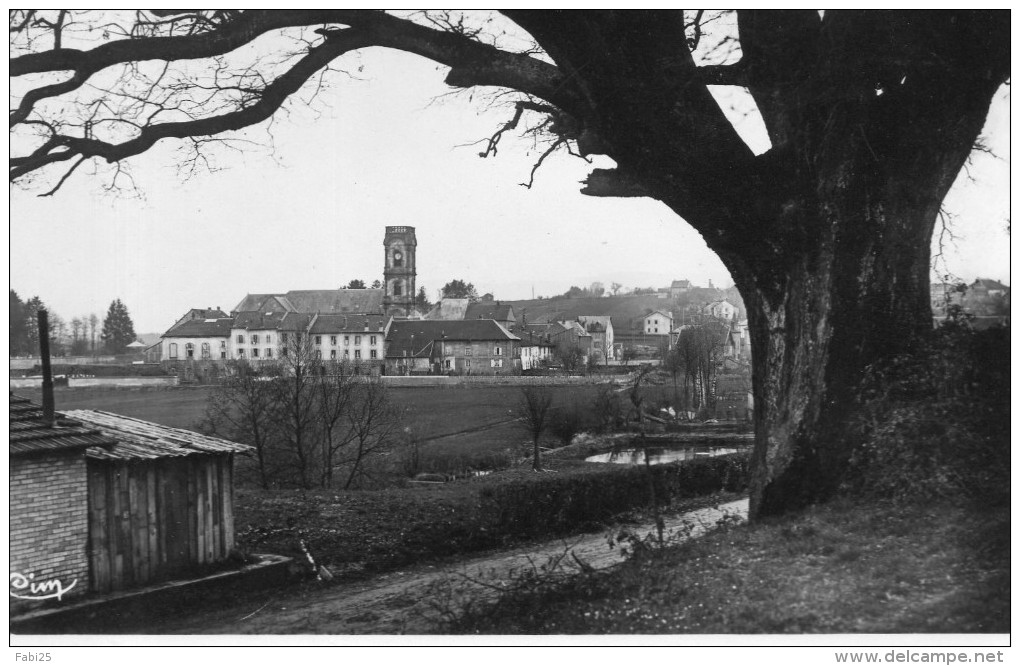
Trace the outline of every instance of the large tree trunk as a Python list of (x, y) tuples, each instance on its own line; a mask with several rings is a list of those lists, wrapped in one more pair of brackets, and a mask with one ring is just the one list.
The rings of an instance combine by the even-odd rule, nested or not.
[(928, 205), (906, 210), (869, 192), (844, 192), (838, 186), (835, 198), (817, 203), (817, 223), (824, 231), (822, 241), (813, 248), (802, 248), (796, 261), (784, 267), (785, 287), (777, 298), (775, 291), (759, 289), (753, 280), (739, 285), (747, 306), (752, 339), (756, 442), (751, 497), (751, 516), (767, 515), (825, 499), (838, 488), (854, 443), (847, 438), (847, 426), (855, 412), (855, 390), (867, 366), (881, 358), (908, 351), (932, 328), (929, 300), (929, 244), (939, 200), (932, 192)]

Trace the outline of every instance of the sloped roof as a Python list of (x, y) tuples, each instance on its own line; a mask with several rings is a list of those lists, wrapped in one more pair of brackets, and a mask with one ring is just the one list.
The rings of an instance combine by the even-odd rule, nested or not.
[(142, 420), (97, 410), (68, 410), (67, 416), (97, 430), (115, 443), (110, 448), (90, 447), (86, 453), (88, 458), (98, 460), (146, 460), (204, 454), (242, 453), (249, 451), (252, 447), (227, 440), (203, 435), (186, 430), (166, 426)]
[(327, 334), (346, 331), (353, 332), (383, 332), (390, 317), (379, 315), (359, 315), (323, 314), (316, 317), (309, 332), (313, 334)]
[(248, 294), (230, 311), (235, 314), (241, 312), (257, 311), (268, 297), (274, 296), (274, 294)]
[(469, 304), (464, 315), (464, 319), (492, 319), (498, 321), (506, 321), (514, 319), (514, 312), (512, 306), (506, 303), (502, 303), (493, 301), (483, 301)]
[(690, 281), (686, 279), (682, 280), (676, 280), (672, 281), (670, 289), (676, 288), (689, 289), (691, 285)]
[(304, 331), (315, 315), (306, 313), (282, 312), (241, 312), (234, 318), (232, 328), (236, 329), (261, 330)]
[(425, 320), (464, 320), (470, 303), (468, 298), (442, 298), (425, 316)]
[(332, 290), (294, 290), (281, 294), (249, 294), (233, 309), (233, 313), (259, 311), (268, 298), (276, 298), (282, 307), (290, 312), (311, 313), (317, 312), (325, 313), (382, 314), (384, 289), (334, 289)]
[(117, 442), (98, 430), (69, 419), (62, 413), (55, 413), (55, 427), (49, 427), (44, 423), (42, 407), (26, 398), (10, 393), (9, 402), (9, 452), (12, 456), (96, 447), (112, 446)]
[(431, 350), (430, 343), (438, 340), (457, 341), (504, 341), (521, 339), (508, 331), (494, 320), (476, 320), (443, 321), (439, 320), (402, 320), (393, 322), (386, 338), (386, 357), (427, 356), (426, 349)]
[(988, 290), (1002, 290), (1004, 291), (1009, 290), (1009, 287), (995, 280), (989, 279), (978, 278), (970, 287), (982, 287)]
[[(590, 331), (606, 331), (612, 324), (612, 320), (611, 316), (580, 315), (577, 318), (581, 325)], [(594, 325), (600, 328), (593, 328)]]
[(228, 317), (212, 319), (191, 319), (182, 321), (163, 334), (163, 338), (174, 337), (228, 337), (235, 319)]

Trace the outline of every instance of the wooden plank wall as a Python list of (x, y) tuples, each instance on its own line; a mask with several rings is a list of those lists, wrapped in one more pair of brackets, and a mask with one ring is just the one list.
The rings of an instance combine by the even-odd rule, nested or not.
[(124, 589), (187, 574), (198, 566), (222, 560), (229, 554), (234, 542), (232, 456), (196, 456), (140, 462), (110, 462), (88, 461), (89, 496), (89, 541), (93, 591), (104, 592)]

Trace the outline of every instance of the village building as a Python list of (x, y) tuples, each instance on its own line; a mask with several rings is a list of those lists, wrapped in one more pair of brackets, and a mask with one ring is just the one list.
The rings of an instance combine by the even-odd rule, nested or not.
[(393, 321), (393, 317), (378, 315), (334, 315), (316, 315), (308, 328), (307, 335), (317, 358), (333, 361), (354, 363), (361, 367), (367, 367), (374, 374), (380, 374), (384, 367), (386, 338)]
[(520, 369), (520, 339), (494, 320), (476, 320), (455, 321), (396, 320), (390, 326), (386, 341), (386, 363), (385, 370), (387, 375), (428, 374), (488, 375), (511, 375)]
[(732, 320), (736, 318), (738, 314), (738, 308), (724, 299), (725, 300), (714, 301), (705, 305), (702, 311), (705, 314), (719, 319)]
[(614, 331), (611, 316), (579, 315), (577, 320), (592, 337), (592, 350), (604, 362), (615, 358), (614, 344), (615, 340)]
[(465, 312), (464, 319), (489, 319), (494, 320), (509, 331), (513, 333), (516, 326), (516, 318), (513, 307), (510, 304), (499, 301), (480, 301), (468, 305)]
[(579, 349), (583, 356), (583, 362), (587, 363), (593, 349), (593, 337), (578, 321), (557, 321), (550, 326), (547, 333), (551, 343), (561, 350)]
[(185, 575), (198, 567), (226, 560), (234, 544), (233, 505), (233, 455), (249, 451), (251, 447), (127, 417), (91, 410), (74, 410), (48, 419), (39, 406), (11, 393), (10, 398), (10, 488), (12, 592), (23, 591), (22, 598), (12, 597), (12, 606), (29, 611), (40, 602), (32, 600), (28, 581), (47, 586), (49, 592), (61, 591), (61, 600), (93, 592), (107, 592), (132, 588)]
[(690, 281), (685, 279), (685, 280), (673, 280), (669, 289), (669, 293), (672, 298), (678, 298), (690, 291), (692, 285), (691, 285)]
[(641, 325), (641, 329), (645, 335), (660, 335), (669, 336), (673, 329), (673, 316), (668, 312), (658, 310), (645, 315), (640, 321)]

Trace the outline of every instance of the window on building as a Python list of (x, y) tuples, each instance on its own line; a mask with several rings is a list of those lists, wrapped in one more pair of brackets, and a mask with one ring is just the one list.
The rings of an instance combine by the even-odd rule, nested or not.
[(245, 350), (244, 348), (240, 348), (237, 350), (237, 354), (239, 358), (243, 358), (245, 355)]
[(357, 359), (361, 359), (361, 350), (359, 349), (360, 350), (355, 350), (355, 354), (354, 358)]
[(450, 359), (446, 359), (445, 362), (445, 368), (450, 369), (452, 361)]
[(373, 359), (377, 359), (377, 350), (373, 350), (375, 349), (371, 350), (370, 351), (370, 358)]
[(332, 359), (336, 359), (337, 357), (337, 352), (334, 348), (333, 350), (330, 350), (330, 358)]
[(377, 336), (373, 335), (374, 336), (370, 336), (370, 345), (374, 347), (377, 343)]
[(187, 343), (185, 346), (186, 358), (190, 359), (194, 359), (194, 343)]
[(237, 343), (239, 344), (243, 344), (245, 340), (243, 335), (239, 334), (238, 336), (237, 334)]
[(321, 359), (322, 357), (322, 352), (319, 348), (315, 351), (315, 355), (316, 359)]
[(334, 346), (338, 345), (337, 344), (337, 336), (333, 335), (335, 336), (330, 336), (330, 344)]
[(211, 359), (211, 348), (209, 342), (205, 342), (201, 344), (201, 359)]
[(317, 345), (321, 345), (321, 336), (316, 335), (314, 339), (314, 343)]
[(259, 343), (259, 338), (258, 334), (252, 334), (251, 337), (251, 344), (256, 345)]
[(174, 359), (178, 358), (178, 343), (169, 343), (169, 358)]
[(259, 357), (259, 350), (256, 348), (252, 348), (251, 353), (252, 357), (255, 358)]
[(271, 337), (268, 333), (265, 337), (265, 341), (267, 344), (271, 344)]
[(282, 333), (281, 336), (281, 342), (285, 345), (288, 341), (288, 334), (286, 333)]
[(272, 348), (266, 348), (265, 353), (265, 357), (268, 358), (272, 358), (273, 356), (273, 352)]
[(349, 350), (344, 349), (343, 356), (345, 359), (349, 359), (350, 355), (350, 354)]
[(346, 335), (344, 337), (344, 344), (345, 346), (349, 346), (350, 342), (350, 336)]
[(464, 353), (465, 355), (469, 356), (473, 354), (473, 350), (471, 345), (469, 344), (465, 344)]
[(359, 335), (360, 336), (355, 336), (354, 344), (357, 345), (361, 345), (361, 336)]
[(400, 280), (396, 280), (393, 284), (393, 296), (402, 296), (402, 284)]
[(499, 356), (503, 354), (502, 348), (498, 346), (497, 345), (494, 349), (494, 355)]
[(289, 356), (289, 351), (287, 347), (283, 347), (281, 350), (281, 355), (285, 357)]

